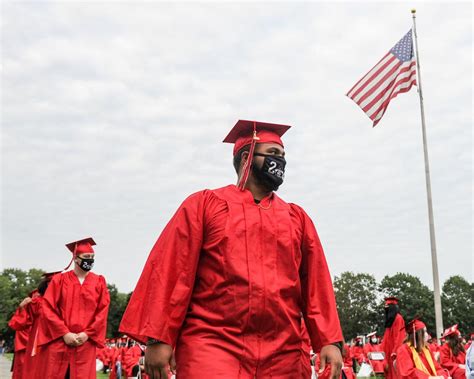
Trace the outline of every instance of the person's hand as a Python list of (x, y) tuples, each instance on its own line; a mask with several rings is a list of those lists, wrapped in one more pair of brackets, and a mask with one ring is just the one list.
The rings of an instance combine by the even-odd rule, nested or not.
[(85, 332), (80, 332), (82, 333), (77, 334), (77, 346), (79, 346), (83, 344), (87, 341), (89, 337), (88, 336)]
[(175, 374), (176, 372), (176, 364), (173, 349), (170, 345), (163, 343), (159, 343), (148, 346), (145, 351), (145, 371), (150, 377), (150, 379), (167, 379), (168, 377), (167, 368), (169, 364), (172, 373)]
[(321, 349), (320, 356), (320, 369), (318, 373), (320, 374), (325, 370), (326, 364), (330, 364), (331, 366), (330, 379), (339, 379), (341, 374), (341, 369), (343, 365), (343, 361), (341, 353), (338, 347), (331, 345), (326, 345)]
[(68, 332), (70, 333), (65, 334), (63, 337), (64, 342), (69, 346), (77, 346), (78, 344), (78, 335), (74, 333)]
[(24, 307), (33, 300), (29, 297), (25, 297), (27, 298), (23, 299), (19, 306), (19, 307), (23, 308)]
[(466, 365), (464, 364), (460, 364), (457, 366), (461, 369), (464, 369), (465, 371)]

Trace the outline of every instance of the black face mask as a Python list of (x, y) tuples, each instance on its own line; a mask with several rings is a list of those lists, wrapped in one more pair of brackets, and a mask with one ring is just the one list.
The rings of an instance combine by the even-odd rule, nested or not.
[(258, 168), (254, 163), (252, 166), (252, 171), (258, 183), (265, 187), (268, 191), (276, 191), (283, 182), (284, 178), (285, 169), (286, 161), (284, 157), (275, 156), (270, 154), (254, 153), (255, 156), (261, 156), (265, 157), (262, 167)]
[(385, 328), (387, 328), (391, 327), (395, 320), (396, 316), (399, 312), (399, 310), (398, 305), (394, 304), (391, 304), (387, 306), (389, 307), (385, 307)]
[(89, 271), (93, 268), (94, 262), (94, 258), (87, 258), (89, 259), (79, 257), (79, 258), (81, 262), (79, 265), (80, 268), (85, 271)]

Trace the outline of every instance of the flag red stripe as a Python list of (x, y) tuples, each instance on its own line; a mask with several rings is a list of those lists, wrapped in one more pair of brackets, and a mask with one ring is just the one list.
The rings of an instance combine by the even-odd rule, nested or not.
[[(391, 89), (390, 95), (385, 100), (376, 110), (369, 115), (368, 113), (369, 118), (374, 119), (379, 113), (382, 109), (384, 110), (383, 114), (384, 113), (390, 102), (398, 93), (400, 89), (398, 88), (401, 84), (405, 84), (410, 82), (414, 79), (412, 79), (413, 75), (411, 76), (403, 79), (396, 83)], [(409, 88), (411, 88), (412, 84), (410, 84)]]
[(402, 70), (400, 70), (400, 66), (403, 64), (400, 62), (396, 65), (382, 78), (371, 88), (360, 98), (357, 102), (359, 105), (373, 93), (377, 90), (378, 90), (381, 85), (384, 84), (386, 80), (390, 78), (393, 74), (399, 70), (401, 74)]
[[(407, 92), (411, 89), (413, 85), (416, 85), (416, 79), (414, 79), (409, 87), (400, 89), (400, 90), (395, 93), (391, 98), (392, 99), (396, 97), (399, 93), (403, 93)], [(382, 114), (374, 120), (373, 126), (375, 127), (377, 124), (381, 119), (385, 112), (388, 107), (388, 103), (387, 106)]]
[(389, 51), (383, 58), (379, 60), (379, 62), (370, 69), (369, 72), (362, 77), (346, 94), (348, 97), (352, 90), (357, 87), (366, 77), (369, 73), (383, 61), (390, 53)]
[[(395, 76), (393, 80), (387, 85), (383, 88), (380, 89), (380, 91), (376, 97), (368, 104), (362, 108), (364, 112), (366, 112), (370, 110), (384, 95), (387, 91), (391, 89), (392, 86), (397, 85), (396, 81), (400, 76), (408, 71), (411, 71), (414, 67), (415, 62), (412, 62), (410, 65), (405, 67), (401, 69), (397, 76)], [(361, 103), (358, 103), (358, 105), (361, 105), (362, 101)]]
[[(412, 87), (413, 83), (412, 83), (416, 78), (416, 73), (417, 72), (413, 71), (412, 75), (409, 77), (403, 79), (396, 83), (391, 90), (392, 91), (390, 95), (377, 110), (370, 115), (369, 114), (369, 118), (374, 119), (383, 108), (385, 110), (379, 118), (381, 118), (383, 114), (386, 110), (388, 107), (389, 102), (399, 94), (397, 93), (403, 92), (407, 92)], [(401, 84), (407, 84), (405, 83), (409, 83), (411, 84), (407, 87), (399, 88), (397, 87)], [(404, 89), (407, 88), (406, 90)]]
[(397, 59), (393, 54), (387, 62), (386, 62), (381, 66), (371, 75), (369, 79), (367, 79), (365, 83), (350, 96), (350, 98), (354, 100), (355, 97), (362, 91), (366, 88), (369, 83), (373, 83), (371, 82), (384, 70), (395, 60)]

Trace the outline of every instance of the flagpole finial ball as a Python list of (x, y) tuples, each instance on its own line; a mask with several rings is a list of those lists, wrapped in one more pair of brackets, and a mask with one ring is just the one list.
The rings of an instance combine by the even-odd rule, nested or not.
[(411, 9), (411, 13), (414, 14), (416, 13), (416, 9)]

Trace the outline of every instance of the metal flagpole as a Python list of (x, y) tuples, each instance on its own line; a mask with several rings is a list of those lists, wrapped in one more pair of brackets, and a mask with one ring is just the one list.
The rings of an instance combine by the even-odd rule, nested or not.
[(433, 210), (432, 205), (431, 185), (427, 144), (425, 121), (423, 98), (420, 68), (420, 62), (418, 50), (416, 26), (416, 9), (411, 10), (413, 22), (413, 33), (415, 42), (417, 73), (417, 85), (420, 101), (421, 114), (422, 132), (424, 153), (425, 173), (427, 193), (428, 209), (431, 250), (432, 266), (434, 290), (434, 300), (436, 324), (436, 337), (440, 338), (443, 332), (442, 308), (441, 303), (438, 268), (435, 234)]

